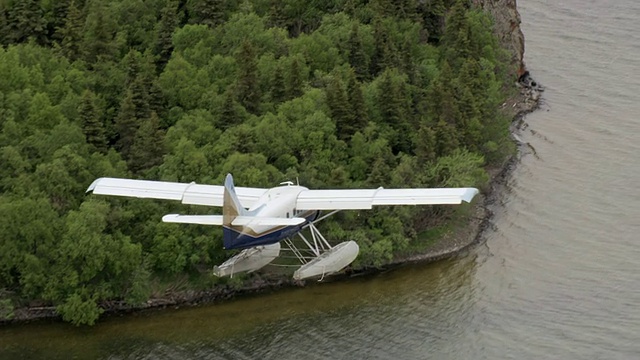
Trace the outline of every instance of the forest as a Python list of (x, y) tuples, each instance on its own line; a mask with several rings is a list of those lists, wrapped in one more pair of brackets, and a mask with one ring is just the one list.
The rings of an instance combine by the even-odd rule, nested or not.
[[(507, 55), (492, 33), (492, 19), (465, 0), (31, 0), (0, 0), (0, 317), (10, 318), (15, 308), (30, 306), (54, 306), (63, 319), (74, 324), (93, 324), (104, 310), (100, 304), (117, 299), (136, 306), (157, 295), (159, 284), (181, 277), (197, 278), (231, 255), (222, 249), (221, 232), (214, 228), (161, 223), (161, 216), (168, 213), (211, 213), (212, 209), (151, 200), (85, 196), (86, 188), (99, 176), (219, 184), (231, 172), (238, 186), (271, 187), (290, 179), (310, 188), (445, 187), (483, 187), (489, 179), (485, 167), (501, 162), (515, 148), (509, 139), (509, 119), (498, 111), (513, 83)], [(421, 230), (450, 216), (447, 208), (424, 206), (340, 213), (321, 225), (326, 238), (336, 241), (357, 240), (361, 250), (355, 267), (378, 267), (417, 241)], [(206, 287), (229, 281), (206, 278)]]

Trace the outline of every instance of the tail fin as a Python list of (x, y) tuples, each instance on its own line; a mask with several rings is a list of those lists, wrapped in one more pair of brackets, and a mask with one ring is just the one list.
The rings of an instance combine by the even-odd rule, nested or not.
[(231, 248), (237, 237), (242, 233), (242, 226), (232, 226), (232, 221), (238, 216), (247, 215), (248, 211), (241, 205), (234, 188), (233, 178), (231, 174), (227, 174), (224, 185), (223, 208), (223, 240), (225, 248)]

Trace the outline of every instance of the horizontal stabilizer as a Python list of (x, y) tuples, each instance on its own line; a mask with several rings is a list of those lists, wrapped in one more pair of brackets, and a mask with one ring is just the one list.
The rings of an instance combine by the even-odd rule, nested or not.
[(192, 224), (211, 225), (222, 226), (223, 222), (223, 218), (222, 215), (185, 215), (173, 214), (170, 214), (163, 216), (162, 221), (168, 223), (183, 223)]
[(302, 224), (307, 221), (305, 218), (296, 217), (292, 218), (265, 217), (247, 216), (238, 216), (230, 223), (234, 226), (288, 226), (294, 226)]
[[(291, 218), (262, 217), (248, 216), (238, 216), (233, 220), (232, 225), (235, 226), (294, 226), (302, 224), (306, 221), (306, 219), (297, 217)], [(184, 223), (191, 224), (212, 225), (223, 226), (223, 215), (189, 215), (169, 214), (162, 217), (162, 221), (168, 223)]]

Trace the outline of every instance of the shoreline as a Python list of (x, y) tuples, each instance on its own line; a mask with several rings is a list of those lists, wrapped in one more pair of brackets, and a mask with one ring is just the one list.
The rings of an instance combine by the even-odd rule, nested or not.
[[(501, 107), (511, 118), (511, 133), (514, 142), (518, 143), (517, 153), (506, 158), (502, 166), (488, 169), (490, 179), (487, 193), (478, 195), (478, 200), (473, 204), (469, 223), (442, 237), (424, 252), (394, 259), (378, 268), (369, 268), (332, 275), (329, 281), (336, 281), (352, 277), (380, 273), (407, 264), (415, 263), (428, 264), (462, 255), (485, 242), (484, 233), (489, 226), (494, 214), (491, 208), (496, 202), (522, 154), (521, 146), (526, 146), (518, 138), (515, 133), (526, 115), (538, 109), (540, 105), (540, 93), (543, 89), (518, 82), (519, 93), (505, 102)], [(182, 291), (160, 298), (150, 299), (142, 305), (133, 306), (122, 301), (109, 301), (101, 304), (104, 311), (100, 318), (150, 311), (156, 311), (170, 307), (175, 308), (196, 306), (230, 300), (237, 297), (268, 292), (287, 287), (305, 286), (306, 282), (278, 276), (271, 278), (267, 276), (252, 280), (250, 284), (239, 288), (228, 285), (217, 286), (211, 289)], [(47, 320), (62, 321), (54, 306), (20, 308), (14, 309), (14, 315), (10, 320), (0, 319), (0, 325), (17, 324)]]

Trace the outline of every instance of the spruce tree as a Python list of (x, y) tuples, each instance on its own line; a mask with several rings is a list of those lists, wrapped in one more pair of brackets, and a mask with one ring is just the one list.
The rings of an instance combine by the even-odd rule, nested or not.
[(456, 84), (454, 80), (451, 67), (447, 61), (445, 60), (442, 65), (439, 75), (430, 86), (428, 90), (429, 106), (429, 114), (430, 118), (444, 121), (455, 128), (457, 120), (459, 116), (457, 105), (457, 101), (454, 92)]
[(367, 62), (366, 56), (362, 44), (359, 32), (359, 23), (354, 23), (352, 27), (347, 45), (349, 52), (349, 62), (351, 66), (355, 71), (358, 80), (362, 81), (368, 78), (369, 72), (369, 68)]
[(343, 84), (337, 76), (334, 76), (330, 81), (325, 91), (331, 117), (336, 125), (337, 135), (339, 139), (346, 140), (352, 136), (355, 131), (352, 121), (353, 121), (354, 117), (351, 110)]
[(162, 157), (164, 153), (164, 133), (160, 128), (160, 120), (155, 112), (151, 112), (151, 116), (142, 122), (137, 130), (131, 146), (131, 150), (129, 158), (129, 167), (134, 173), (138, 173), (144, 170), (147, 170), (162, 163)]
[(239, 71), (237, 83), (236, 85), (237, 97), (239, 101), (245, 108), (248, 112), (255, 114), (259, 113), (260, 101), (260, 94), (256, 53), (254, 46), (247, 40), (242, 43), (237, 60), (239, 67)]
[(383, 123), (389, 126), (393, 131), (389, 138), (389, 142), (392, 147), (394, 153), (401, 151), (408, 153), (411, 151), (411, 145), (409, 139), (406, 135), (411, 133), (410, 127), (405, 109), (406, 100), (403, 87), (404, 83), (400, 84), (396, 84), (392, 75), (393, 71), (387, 70), (382, 76), (378, 91), (378, 105)]
[(123, 58), (121, 61), (122, 66), (124, 69), (126, 75), (125, 82), (125, 86), (130, 86), (134, 83), (138, 76), (140, 72), (140, 59), (141, 55), (140, 52), (132, 48)]
[(0, 44), (5, 45), (9, 42), (8, 35), (7, 35), (9, 31), (8, 24), (8, 22), (7, 11), (5, 7), (7, 5), (0, 5)]
[(396, 8), (396, 15), (398, 18), (405, 19), (413, 21), (416, 21), (417, 17), (417, 5), (416, 0), (399, 0), (395, 2)]
[(104, 153), (106, 152), (107, 148), (104, 124), (103, 124), (97, 111), (94, 99), (94, 94), (89, 90), (85, 90), (82, 96), (78, 112), (84, 134), (87, 142), (91, 145), (98, 151)]
[(415, 140), (415, 153), (417, 157), (419, 165), (420, 164), (428, 163), (436, 159), (437, 144), (436, 137), (436, 132), (429, 126), (424, 121), (420, 127), (417, 133)]
[(72, 0), (69, 5), (66, 14), (63, 27), (58, 30), (60, 38), (60, 43), (63, 55), (72, 61), (76, 60), (80, 56), (80, 52), (83, 35), (84, 20), (81, 13), (76, 4), (75, 0)]
[(446, 17), (445, 30), (442, 38), (444, 47), (443, 51), (444, 57), (454, 69), (458, 69), (462, 66), (464, 59), (468, 57), (471, 53), (469, 35), (470, 28), (469, 25), (467, 11), (464, 0), (458, 0), (452, 8)]
[(134, 97), (131, 90), (127, 90), (126, 94), (122, 101), (118, 114), (115, 119), (114, 126), (117, 133), (116, 149), (122, 154), (123, 158), (128, 160), (130, 157), (131, 150), (139, 125), (138, 119), (136, 116), (136, 107), (134, 103)]
[(48, 17), (50, 20), (47, 26), (47, 37), (58, 43), (62, 41), (63, 37), (60, 31), (64, 26), (66, 21), (67, 16), (70, 5), (74, 0), (60, 0), (52, 2), (51, 7), (50, 15)]
[(108, 17), (108, 9), (102, 2), (95, 2), (85, 23), (85, 28), (84, 40), (81, 46), (84, 53), (84, 58), (88, 63), (93, 64), (97, 62), (101, 62), (113, 60), (116, 54), (116, 45), (114, 39), (116, 33), (114, 19)]
[(237, 107), (238, 105), (234, 97), (233, 91), (227, 91), (225, 95), (225, 99), (222, 107), (221, 118), (221, 128), (226, 129), (239, 124), (243, 121)]
[(459, 145), (458, 138), (455, 127), (449, 124), (444, 120), (440, 119), (436, 125), (435, 134), (436, 142), (435, 147), (437, 156), (439, 157), (448, 155), (452, 153)]
[[(166, 99), (162, 89), (157, 79), (153, 81), (149, 90), (149, 110), (156, 113), (161, 120), (164, 117), (164, 114), (166, 106)], [(161, 127), (166, 128), (167, 126), (161, 121)]]
[(374, 31), (374, 51), (370, 65), (370, 71), (371, 75), (376, 76), (386, 70), (395, 66), (397, 62), (395, 58), (396, 56), (396, 52), (395, 45), (389, 40), (388, 31), (380, 18), (376, 18), (373, 25)]
[(6, 40), (11, 43), (21, 43), (27, 41), (28, 38), (32, 37), (42, 44), (45, 40), (46, 24), (44, 13), (39, 1), (35, 0), (21, 0), (15, 2), (9, 9), (7, 15)]
[(274, 72), (273, 79), (271, 83), (271, 100), (274, 105), (280, 103), (286, 99), (286, 86), (282, 66), (279, 62)]
[(162, 10), (160, 21), (157, 26), (156, 35), (155, 53), (157, 56), (157, 60), (156, 64), (160, 72), (169, 60), (173, 49), (172, 37), (174, 30), (179, 26), (178, 7), (178, 2), (175, 0), (169, 0)]
[(428, 1), (422, 1), (418, 3), (417, 8), (418, 16), (422, 19), (423, 27), (426, 31), (428, 35), (428, 41), (433, 43), (438, 44), (444, 31), (446, 7), (444, 1), (445, 0), (432, 0)]
[(270, 0), (270, 6), (269, 11), (267, 15), (268, 20), (267, 23), (269, 27), (273, 27), (286, 28), (287, 22), (286, 24), (287, 19), (284, 13), (284, 5), (282, 1), (278, 0)]
[(361, 83), (356, 78), (354, 71), (349, 72), (347, 87), (347, 98), (351, 108), (352, 121), (353, 133), (363, 130), (368, 124), (368, 114), (366, 105), (361, 88)]
[(302, 96), (304, 92), (303, 89), (303, 77), (302, 72), (303, 70), (298, 57), (294, 57), (291, 63), (289, 71), (289, 76), (287, 84), (287, 98), (290, 99), (296, 98)]
[(221, 24), (225, 21), (225, 4), (224, 0), (194, 0), (189, 14), (190, 18), (188, 22), (198, 24), (203, 24), (213, 28)]

